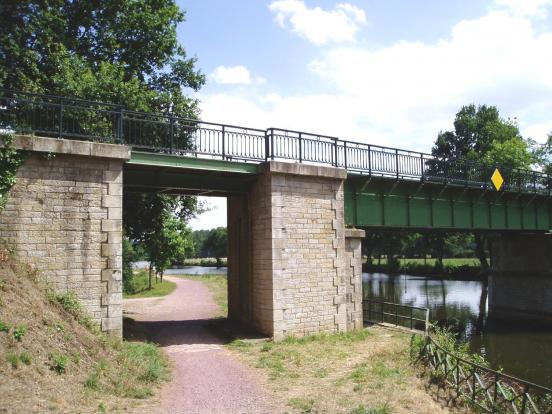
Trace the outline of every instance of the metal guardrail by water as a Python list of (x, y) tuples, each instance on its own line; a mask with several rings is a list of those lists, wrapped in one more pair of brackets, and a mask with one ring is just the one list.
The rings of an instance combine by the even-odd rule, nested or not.
[(366, 297), (363, 301), (363, 319), (365, 322), (388, 323), (408, 328), (414, 330), (419, 330), (427, 333), (429, 326), (429, 309), (389, 302), (382, 301)]
[(448, 387), (450, 391), (454, 391), (456, 396), (461, 398), (477, 410), (484, 413), (499, 414), (552, 414), (552, 389), (547, 388), (488, 368), (467, 360), (452, 353), (443, 348), (432, 338), (429, 322), (429, 309), (366, 298), (363, 303), (364, 322), (387, 323), (424, 332), (423, 346), (416, 360), (422, 361), (431, 372), (432, 377), (437, 380), (440, 385)]
[(424, 337), (424, 347), (420, 354), (420, 358), (432, 371), (433, 378), (438, 378), (440, 382), (454, 390), (457, 396), (461, 397), (479, 411), (486, 413), (515, 414), (552, 414), (552, 389), (540, 386), (473, 363), (449, 352), (437, 344), (429, 334)]
[[(247, 162), (260, 162), (270, 160), (290, 160), (302, 163), (329, 165), (344, 168), (353, 173), (402, 179), (442, 183), (448, 185), (460, 186), (492, 190), (491, 175), (497, 166), (460, 160), (441, 160), (429, 154), (350, 141), (318, 134), (274, 128), (264, 130), (240, 126), (213, 123), (177, 117), (169, 113), (161, 114), (131, 111), (118, 105), (42, 94), (36, 94), (0, 89), (0, 130), (34, 134), (41, 136), (126, 144), (137, 150), (180, 155), (189, 155)], [(552, 177), (543, 172), (500, 168), (505, 181), (504, 190), (548, 195), (552, 195)]]

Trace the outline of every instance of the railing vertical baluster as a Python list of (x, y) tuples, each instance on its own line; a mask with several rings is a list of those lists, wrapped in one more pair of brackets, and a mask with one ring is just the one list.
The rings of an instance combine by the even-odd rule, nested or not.
[(371, 145), (368, 145), (368, 175), (371, 176), (372, 165), (371, 162)]
[(274, 160), (275, 156), (275, 152), (274, 147), (275, 149), (274, 138), (274, 131), (272, 128), (270, 131), (270, 142), (271, 146), (270, 151), (271, 155), (271, 159)]
[(347, 143), (345, 140), (343, 144), (344, 163), (344, 168), (346, 169), (348, 168), (347, 157)]
[(174, 118), (171, 116), (170, 115), (169, 122), (169, 129), (170, 149), (170, 154), (173, 154), (174, 148)]
[(412, 331), (413, 327), (413, 309), (411, 306), (410, 311), (410, 328)]
[(226, 152), (225, 135), (225, 125), (222, 125), (222, 159), (224, 160), (226, 159), (225, 154), (226, 156)]
[(476, 369), (475, 365), (472, 365), (472, 402), (476, 403), (475, 402), (476, 398)]
[(61, 138), (62, 138), (63, 130), (63, 120), (62, 122), (63, 116), (63, 111), (64, 109), (63, 104), (63, 100), (60, 99), (59, 108), (59, 126), (58, 137)]
[(526, 385), (525, 384), (523, 392), (523, 396), (521, 410), (520, 414), (525, 414), (526, 411), (527, 399), (528, 386)]
[(399, 158), (398, 149), (395, 149), (395, 161), (396, 175), (397, 181), (399, 178)]
[(122, 106), (120, 106), (117, 115), (117, 132), (116, 143), (120, 144), (124, 143), (123, 138), (123, 117), (124, 111)]
[(496, 373), (494, 377), (494, 385), (492, 407), (492, 411), (491, 411), (493, 414), (496, 413), (497, 396), (498, 390), (498, 373)]
[(333, 164), (336, 168), (338, 165), (338, 139), (336, 138), (333, 139), (334, 143), (333, 142), (334, 150), (334, 162)]
[(299, 132), (298, 141), (298, 147), (299, 161), (301, 164), (303, 159), (302, 142), (302, 134), (303, 133)]
[(421, 166), (420, 164), (421, 169), (421, 173), (420, 174), (422, 183), (424, 180), (424, 167), (425, 163), (424, 162), (424, 157), (422, 152), (420, 155), (420, 160)]

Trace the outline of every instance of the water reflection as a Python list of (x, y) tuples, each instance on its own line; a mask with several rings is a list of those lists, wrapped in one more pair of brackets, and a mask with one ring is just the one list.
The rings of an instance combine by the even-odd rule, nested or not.
[(441, 325), (445, 325), (457, 332), (460, 339), (468, 342), (472, 351), (481, 353), (486, 356), (493, 368), (503, 368), (505, 372), (552, 388), (552, 333), (549, 328), (540, 326), (530, 326), (525, 323), (496, 321), (488, 318), (487, 295), (488, 290), (487, 281), (434, 280), (429, 278), (404, 275), (392, 275), (377, 273), (372, 274), (364, 273), (363, 277), (364, 287), (364, 296), (414, 306), (429, 308), (431, 320)]

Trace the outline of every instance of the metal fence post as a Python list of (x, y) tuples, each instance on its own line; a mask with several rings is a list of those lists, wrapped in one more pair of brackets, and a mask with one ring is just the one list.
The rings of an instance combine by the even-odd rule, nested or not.
[(424, 179), (424, 160), (423, 153), (421, 153), (420, 156), (421, 168), (421, 172), (420, 177), (421, 175), (421, 180), (423, 183)]
[(344, 140), (343, 144), (344, 162), (344, 166), (346, 170), (348, 166), (347, 163), (347, 142), (345, 141)]
[(271, 159), (273, 160), (275, 159), (274, 146), (274, 130), (272, 129), (270, 129), (270, 151)]
[(117, 130), (116, 143), (120, 144), (124, 143), (123, 138), (123, 109), (124, 108), (120, 107), (117, 116)]
[(333, 164), (336, 168), (338, 165), (338, 143), (337, 145), (338, 139), (336, 138), (334, 138), (334, 162)]
[(368, 173), (370, 177), (371, 175), (372, 168), (371, 159), (371, 145), (368, 145)]
[(174, 118), (171, 116), (169, 119), (170, 129), (169, 127), (170, 143), (170, 154), (172, 154), (174, 149)]
[(301, 164), (303, 159), (302, 144), (302, 134), (303, 133), (299, 132), (298, 140), (299, 150), (298, 148), (299, 157), (299, 161)]

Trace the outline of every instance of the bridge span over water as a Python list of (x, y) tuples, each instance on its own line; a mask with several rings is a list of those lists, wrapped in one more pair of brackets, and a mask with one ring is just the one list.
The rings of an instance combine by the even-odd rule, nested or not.
[[(3, 90), (0, 99), (0, 129), (16, 135), (15, 146), (32, 153), (17, 175), (19, 179), (0, 218), (0, 235), (15, 247), (16, 252), (44, 270), (58, 290), (75, 289), (104, 330), (120, 333), (122, 304), (121, 277), (122, 191), (225, 196), (228, 200), (229, 256), (229, 315), (277, 338), (292, 334), (353, 329), (362, 325), (362, 307), (360, 242), (364, 232), (376, 228), (494, 231), (501, 236), (496, 244), (497, 268), (550, 274), (552, 245), (546, 233), (552, 228), (552, 177), (541, 172), (505, 169), (500, 166), (456, 160), (440, 160), (428, 154), (350, 141), (318, 134), (274, 128), (264, 130), (179, 118), (169, 114), (156, 114), (130, 111), (117, 105)], [(552, 314), (546, 295), (540, 300), (521, 300), (519, 307), (528, 313)], [(497, 283), (489, 302), (499, 310), (509, 299)], [(498, 191), (490, 180), (497, 169), (505, 182)], [(531, 279), (531, 286), (544, 286), (540, 278), (538, 283)], [(51, 153), (57, 156), (44, 158), (40, 153)]]

